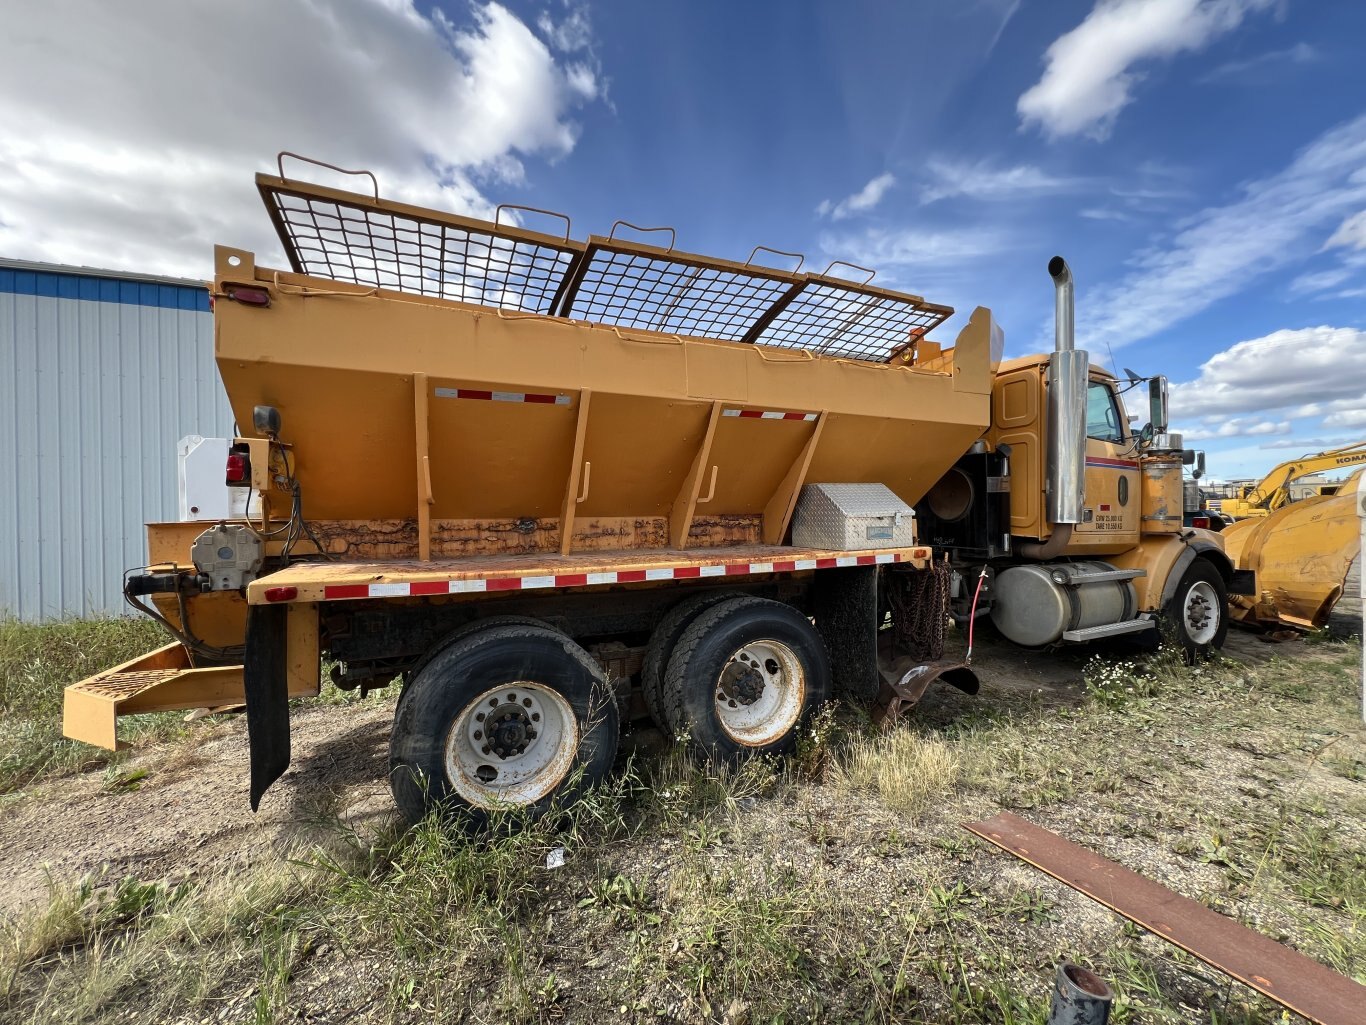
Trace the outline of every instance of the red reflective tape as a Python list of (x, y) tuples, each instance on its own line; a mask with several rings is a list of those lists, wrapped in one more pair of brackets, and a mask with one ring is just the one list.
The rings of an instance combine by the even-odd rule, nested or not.
[(870, 555), (864, 555), (856, 557), (856, 564), (862, 566), (876, 564), (876, 556)]
[(700, 577), (701, 572), (701, 568), (696, 566), (678, 567), (673, 570), (673, 575), (675, 579), (694, 578)]
[(410, 596), (445, 594), (449, 593), (449, 581), (425, 581), (410, 583)]
[(738, 415), (742, 418), (762, 418), (762, 411), (756, 410), (741, 410)]
[(456, 390), (458, 398), (471, 399), (493, 400), (493, 394), (491, 390), (477, 390), (460, 388)]
[(646, 570), (632, 570), (630, 571), (620, 571), (616, 574), (618, 583), (639, 582), (646, 580)]
[(499, 578), (486, 580), (486, 591), (494, 591), (517, 590), (522, 589), (522, 580), (519, 576), (514, 578)]
[(788, 420), (805, 420), (808, 414), (800, 413), (788, 412), (783, 414), (783, 419)]
[(562, 574), (555, 577), (556, 587), (579, 586), (583, 586), (587, 584), (587, 574)]
[(531, 403), (555, 404), (557, 396), (553, 395), (526, 393), (523, 398), (524, 402)]
[(774, 572), (784, 572), (795, 571), (796, 567), (795, 561), (781, 561), (772, 563)]
[(822, 558), (816, 560), (816, 569), (837, 568), (837, 560), (833, 558)]
[(329, 585), (324, 588), (324, 600), (364, 598), (369, 597), (369, 586), (365, 584), (347, 584), (345, 585)]
[(746, 575), (750, 573), (750, 563), (740, 563), (738, 564), (727, 564), (724, 568), (724, 574), (728, 576), (733, 575)]

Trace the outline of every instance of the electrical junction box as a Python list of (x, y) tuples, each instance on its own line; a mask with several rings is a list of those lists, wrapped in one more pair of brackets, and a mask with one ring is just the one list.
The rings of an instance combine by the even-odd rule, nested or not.
[(248, 488), (230, 488), (225, 481), (225, 469), (230, 441), (224, 438), (205, 438), (195, 434), (181, 439), (177, 446), (179, 521), (202, 521), (241, 520), (247, 518), (249, 506), (252, 515), (259, 517), (259, 496)]
[(855, 550), (908, 547), (915, 545), (914, 510), (883, 484), (850, 483), (846, 484), (811, 484), (803, 487), (793, 515), (792, 542), (795, 546), (834, 550)]

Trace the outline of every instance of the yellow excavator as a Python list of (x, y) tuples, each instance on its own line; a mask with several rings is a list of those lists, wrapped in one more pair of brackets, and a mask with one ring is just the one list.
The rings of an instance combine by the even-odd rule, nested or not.
[[(1290, 486), (1294, 481), (1315, 473), (1336, 471), (1351, 466), (1366, 465), (1366, 440), (1351, 445), (1301, 457), (1277, 465), (1257, 484), (1244, 486), (1239, 497), (1209, 502), (1209, 508), (1220, 513), (1225, 519), (1235, 521), (1255, 517), (1264, 517), (1290, 503), (1291, 499)], [(1319, 496), (1331, 496), (1337, 492), (1339, 485), (1329, 484), (1320, 489)]]

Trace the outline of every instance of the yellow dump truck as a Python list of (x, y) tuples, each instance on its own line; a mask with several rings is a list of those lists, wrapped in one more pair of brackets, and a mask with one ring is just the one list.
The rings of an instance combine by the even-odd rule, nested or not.
[(1008, 639), (1037, 648), (1165, 628), (1194, 655), (1222, 644), (1232, 570), (1217, 535), (1183, 526), (1181, 440), (1166, 433), (1165, 381), (1152, 381), (1152, 424), (1132, 433), (1114, 380), (1073, 344), (1072, 275), (1061, 257), (1049, 264), (1057, 299), (1057, 350), (1001, 363), (1004, 339), (989, 310), (978, 307), (948, 349), (925, 337), (954, 311), (871, 283), (871, 271), (776, 269), (781, 253), (734, 263), (628, 238), (629, 224), (583, 241), (510, 223), (471, 219), (287, 178), (283, 170), (256, 180), (291, 267), (266, 269), (242, 249), (215, 249), (215, 358), (241, 432), (228, 451), (225, 481), (251, 496), (243, 520), (148, 525), (149, 564), (127, 575), (126, 598), (168, 630), (169, 645), (66, 690), (66, 735), (112, 749), (122, 714), (245, 703), (253, 809), (290, 762), (290, 698), (318, 693), (323, 657), (339, 687), (369, 689), (403, 679), (391, 740), (391, 782), (398, 806), (411, 819), (439, 806), (476, 823), (508, 804), (538, 812), (600, 778), (614, 762), (621, 716), (648, 716), (701, 751), (725, 759), (790, 749), (806, 713), (837, 693), (897, 712), (937, 679), (975, 691), (971, 668), (941, 661), (945, 623), (988, 616)]

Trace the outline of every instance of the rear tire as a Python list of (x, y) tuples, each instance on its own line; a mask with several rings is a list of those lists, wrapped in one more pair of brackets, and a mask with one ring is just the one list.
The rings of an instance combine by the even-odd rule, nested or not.
[(794, 748), (800, 726), (811, 710), (829, 700), (832, 676), (824, 643), (808, 619), (792, 607), (767, 599), (744, 597), (722, 603), (698, 615), (680, 637), (663, 677), (664, 715), (674, 735), (687, 734), (693, 746), (702, 753), (731, 763), (754, 754), (784, 754)]
[(671, 729), (664, 711), (664, 677), (670, 659), (679, 640), (690, 624), (702, 613), (724, 601), (747, 596), (731, 591), (712, 592), (689, 596), (667, 611), (651, 635), (641, 669), (641, 683), (643, 700), (652, 718), (659, 728), (667, 732)]
[(434, 810), (474, 831), (482, 831), (499, 809), (523, 809), (531, 819), (574, 802), (585, 790), (605, 777), (615, 758), (619, 732), (616, 702), (603, 673), (589, 655), (568, 637), (545, 626), (506, 624), (479, 629), (443, 647), (416, 675), (399, 702), (390, 743), (390, 778), (395, 801), (404, 817), (413, 824)]
[(1185, 571), (1173, 596), (1163, 608), (1164, 627), (1171, 638), (1182, 650), (1188, 663), (1208, 658), (1225, 643), (1229, 622), (1227, 587), (1219, 570), (1208, 560), (1197, 557)]

